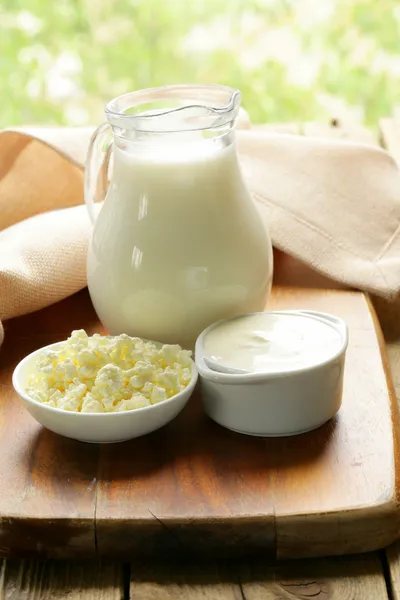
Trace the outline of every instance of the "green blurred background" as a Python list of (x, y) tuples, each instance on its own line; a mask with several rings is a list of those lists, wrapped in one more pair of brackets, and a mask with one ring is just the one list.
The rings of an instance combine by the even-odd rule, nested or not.
[(400, 1), (394, 0), (0, 0), (0, 85), (2, 96), (0, 116), (0, 127), (21, 124), (58, 124), (81, 125), (103, 121), (103, 104), (113, 97), (131, 90), (171, 83), (205, 82), (226, 84), (238, 87), (243, 91), (243, 104), (254, 122), (326, 120), (333, 116), (345, 122), (375, 124), (380, 117), (398, 113), (400, 105)]

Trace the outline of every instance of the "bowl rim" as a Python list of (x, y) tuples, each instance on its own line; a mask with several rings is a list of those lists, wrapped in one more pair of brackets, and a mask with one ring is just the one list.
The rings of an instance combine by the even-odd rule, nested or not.
[(20, 360), (14, 369), (12, 376), (12, 384), (16, 393), (25, 401), (32, 405), (57, 414), (61, 414), (65, 416), (76, 416), (81, 419), (88, 418), (122, 418), (126, 415), (130, 415), (158, 409), (162, 407), (177, 401), (187, 394), (191, 395), (197, 382), (198, 376), (197, 366), (191, 357), (191, 365), (192, 377), (186, 388), (182, 390), (173, 396), (156, 404), (124, 411), (108, 412), (99, 413), (95, 412), (87, 412), (67, 411), (60, 408), (49, 406), (34, 399), (23, 389), (21, 379), (21, 372), (24, 366), (37, 355), (45, 350), (58, 346), (66, 340), (62, 340), (57, 342), (44, 346), (35, 350)]
[[(195, 349), (195, 362), (200, 376), (215, 383), (224, 384), (232, 384), (239, 385), (260, 383), (287, 377), (293, 377), (307, 372), (311, 374), (321, 368), (333, 362), (340, 357), (344, 356), (348, 346), (349, 338), (348, 326), (344, 320), (337, 316), (330, 313), (312, 310), (300, 309), (294, 309), (292, 310), (258, 311), (250, 313), (245, 313), (226, 319), (222, 319), (212, 324), (202, 331), (196, 340)], [(272, 315), (276, 314), (295, 315), (313, 319), (317, 319), (334, 328), (340, 333), (342, 339), (342, 343), (339, 350), (326, 359), (315, 363), (285, 370), (286, 371), (266, 372), (259, 371), (244, 373), (227, 373), (209, 368), (206, 364), (203, 358), (206, 354), (204, 346), (204, 339), (210, 331), (223, 323), (250, 316), (262, 314)]]

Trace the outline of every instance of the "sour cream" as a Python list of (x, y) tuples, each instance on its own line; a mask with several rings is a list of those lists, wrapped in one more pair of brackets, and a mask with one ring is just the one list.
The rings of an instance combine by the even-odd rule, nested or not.
[(343, 348), (343, 337), (339, 330), (328, 322), (318, 318), (298, 313), (283, 313), (262, 313), (252, 314), (225, 321), (214, 327), (208, 332), (204, 340), (204, 352), (213, 361), (223, 366), (248, 372), (282, 372), (305, 368), (312, 365), (323, 363), (331, 358)]

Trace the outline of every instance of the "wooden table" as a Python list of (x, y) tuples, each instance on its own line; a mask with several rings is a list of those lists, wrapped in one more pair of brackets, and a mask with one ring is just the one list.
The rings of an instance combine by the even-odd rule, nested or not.
[[(0, 600), (78, 600), (243, 600), (307, 600), (317, 598), (323, 600), (400, 600), (400, 541), (387, 550), (371, 554), (281, 563), (277, 565), (269, 565), (261, 561), (245, 561), (226, 563), (213, 562), (198, 564), (136, 562), (131, 564), (107, 563), (17, 561), (6, 559), (0, 561)], [(400, 120), (384, 119), (376, 132), (361, 127), (345, 128), (336, 123), (326, 124), (316, 123), (267, 125), (266, 129), (305, 135), (346, 139), (382, 145), (388, 149), (400, 165)], [(400, 314), (392, 310), (381, 300), (373, 299), (383, 329), (398, 399), (400, 403), (400, 341), (400, 321)], [(318, 285), (319, 276), (309, 274), (313, 285)], [(287, 259), (289, 269), (291, 259)]]

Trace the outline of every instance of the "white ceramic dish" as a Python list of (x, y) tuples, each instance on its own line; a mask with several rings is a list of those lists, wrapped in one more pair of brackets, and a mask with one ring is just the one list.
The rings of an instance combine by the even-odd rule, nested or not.
[(80, 441), (95, 443), (109, 443), (126, 441), (149, 433), (162, 427), (175, 418), (184, 407), (193, 393), (197, 379), (197, 372), (194, 362), (192, 366), (192, 379), (186, 389), (169, 399), (151, 406), (134, 410), (114, 413), (81, 413), (71, 412), (47, 406), (30, 398), (25, 390), (28, 376), (32, 373), (37, 356), (45, 349), (55, 348), (59, 345), (56, 343), (39, 349), (25, 357), (15, 368), (12, 379), (13, 385), (27, 410), (41, 425), (58, 434)]
[(271, 437), (301, 434), (319, 427), (335, 415), (341, 406), (345, 357), (348, 341), (348, 330), (344, 321), (333, 315), (312, 311), (274, 311), (275, 314), (297, 313), (324, 321), (340, 332), (342, 343), (340, 350), (327, 360), (318, 364), (283, 372), (271, 373), (256, 372), (248, 373), (230, 373), (223, 369), (210, 368), (212, 362), (205, 360), (204, 341), (207, 334), (218, 322), (205, 329), (196, 341), (195, 359), (200, 378), (203, 402), (206, 413), (215, 421), (227, 428), (240, 433), (256, 436)]

